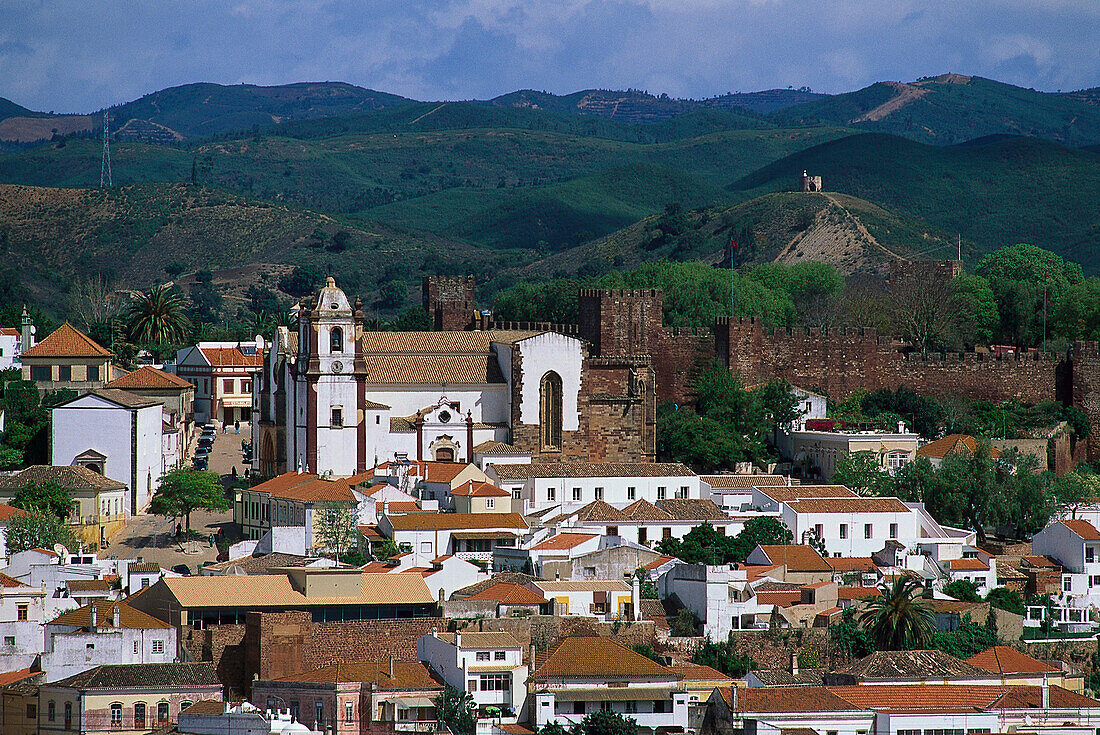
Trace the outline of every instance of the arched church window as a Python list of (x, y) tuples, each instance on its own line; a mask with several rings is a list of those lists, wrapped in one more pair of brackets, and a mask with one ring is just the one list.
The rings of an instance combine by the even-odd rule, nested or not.
[(562, 445), (562, 380), (556, 372), (550, 371), (543, 376), (540, 389), (540, 427), (541, 441), (544, 449), (561, 449)]
[(342, 329), (338, 327), (333, 327), (330, 332), (330, 352), (334, 353), (343, 352), (343, 336)]

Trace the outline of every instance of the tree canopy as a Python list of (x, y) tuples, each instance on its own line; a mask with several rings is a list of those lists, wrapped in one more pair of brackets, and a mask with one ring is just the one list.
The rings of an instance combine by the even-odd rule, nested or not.
[(11, 503), (12, 506), (28, 510), (33, 510), (51, 514), (63, 521), (68, 519), (72, 513), (75, 503), (69, 490), (54, 482), (45, 482), (41, 483), (29, 482), (22, 487), (18, 489)]
[(720, 533), (709, 523), (704, 522), (690, 531), (680, 540), (673, 537), (661, 540), (657, 548), (664, 554), (676, 557), (689, 564), (726, 564), (743, 562), (757, 545), (773, 545), (790, 543), (793, 538), (792, 532), (775, 517), (756, 517), (746, 521), (742, 531), (733, 537)]
[(219, 476), (211, 472), (180, 468), (165, 474), (161, 479), (160, 485), (154, 495), (149, 506), (150, 512), (158, 515), (175, 516), (184, 516), (186, 520), (186, 529), (190, 531), (190, 515), (193, 510), (200, 509), (219, 511), (229, 509), (230, 503), (226, 496)]
[(906, 650), (926, 648), (930, 645), (936, 629), (934, 611), (920, 598), (921, 588), (919, 581), (906, 576), (898, 576), (890, 586), (883, 585), (880, 589), (880, 594), (868, 600), (859, 620), (879, 650)]
[(71, 528), (51, 513), (35, 510), (21, 514), (13, 515), (9, 520), (6, 532), (6, 546), (8, 555), (35, 548), (53, 549), (56, 544), (61, 544), (71, 551), (78, 549), (78, 542)]

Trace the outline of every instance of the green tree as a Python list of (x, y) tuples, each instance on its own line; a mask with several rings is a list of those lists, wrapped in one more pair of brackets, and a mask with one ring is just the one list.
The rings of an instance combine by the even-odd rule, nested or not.
[(1020, 615), (1024, 615), (1025, 609), (1023, 600), (1017, 592), (1005, 587), (996, 587), (989, 592), (986, 596), (986, 600), (995, 608)]
[(159, 486), (150, 502), (149, 510), (154, 514), (175, 517), (184, 516), (186, 520), (186, 529), (190, 531), (190, 515), (193, 510), (202, 509), (213, 511), (221, 511), (230, 509), (230, 502), (226, 497), (219, 476), (213, 472), (192, 470), (187, 468), (180, 468), (167, 473), (161, 478)]
[(956, 329), (958, 343), (966, 345), (987, 345), (991, 343), (998, 327), (999, 319), (996, 300), (988, 281), (980, 276), (961, 274), (951, 281), (957, 317)]
[(355, 508), (330, 504), (320, 508), (320, 519), (317, 529), (317, 537), (320, 547), (333, 552), (333, 559), (339, 559), (341, 554), (358, 545), (360, 534), (358, 527), (358, 513)]
[(451, 686), (447, 685), (442, 692), (434, 701), (437, 716), (455, 735), (473, 735), (476, 727), (476, 705), (471, 694)]
[(1100, 476), (1090, 473), (1079, 468), (1054, 480), (1052, 486), (1055, 507), (1058, 512), (1069, 515), (1075, 519), (1077, 510), (1082, 506), (1088, 504), (1090, 499), (1100, 496)]
[(986, 650), (999, 643), (996, 625), (996, 620), (992, 610), (989, 610), (984, 624), (978, 624), (972, 621), (969, 614), (965, 614), (957, 629), (949, 631), (937, 631), (933, 637), (932, 646), (954, 657), (964, 659)]
[(977, 602), (981, 599), (977, 592), (977, 586), (971, 581), (964, 579), (958, 579), (950, 582), (944, 586), (943, 591), (946, 594), (958, 600), (969, 602)]
[(580, 724), (581, 735), (637, 735), (637, 723), (635, 719), (615, 712), (601, 709), (585, 715)]
[(195, 281), (190, 288), (189, 295), (192, 307), (191, 321), (197, 324), (201, 323), (210, 324), (217, 322), (223, 301), (221, 293), (213, 282), (213, 276), (210, 270), (201, 270), (195, 273)]
[(1068, 341), (1087, 340), (1100, 340), (1100, 278), (1092, 277), (1069, 287), (1059, 305), (1051, 323), (1051, 333)]
[(860, 625), (855, 608), (849, 607), (843, 611), (839, 620), (835, 623), (830, 624), (828, 629), (830, 638), (837, 646), (839, 650), (852, 657), (860, 658), (868, 655), (876, 650), (874, 641), (866, 629)]
[(731, 633), (726, 641), (714, 643), (708, 636), (696, 647), (692, 654), (692, 663), (709, 666), (729, 676), (736, 678), (742, 677), (757, 666), (755, 662), (750, 655), (737, 653), (735, 637)]
[(740, 533), (732, 537), (718, 532), (710, 523), (704, 522), (690, 531), (681, 539), (672, 538), (662, 539), (657, 548), (663, 553), (676, 557), (689, 564), (726, 564), (743, 562), (757, 545), (780, 545), (790, 543), (793, 537), (792, 532), (775, 517), (758, 517), (747, 520)]
[(694, 637), (697, 633), (698, 624), (694, 615), (688, 608), (680, 608), (670, 623), (670, 631), (672, 636), (677, 637)]
[(294, 270), (280, 278), (278, 282), (279, 289), (294, 297), (302, 297), (310, 295), (316, 292), (323, 280), (325, 273), (316, 265), (298, 265)]
[(14, 515), (9, 519), (6, 534), (6, 548), (9, 555), (35, 548), (53, 549), (55, 544), (61, 544), (71, 551), (78, 549), (78, 542), (71, 528), (50, 512), (30, 511), (21, 514)]
[(1070, 288), (1084, 280), (1080, 265), (1065, 260), (1053, 252), (1027, 244), (1018, 244), (998, 249), (982, 258), (976, 270), (977, 274), (987, 279), (996, 299), (999, 317), (998, 340), (1025, 347), (1039, 345), (1043, 338), (1044, 297), (1048, 317), (1060, 313), (1061, 305)]
[(868, 451), (858, 451), (842, 454), (838, 456), (832, 478), (834, 483), (846, 486), (860, 495), (873, 496), (893, 496), (894, 484), (890, 475), (881, 468), (874, 452)]
[(922, 587), (918, 581), (907, 576), (899, 576), (890, 586), (883, 585), (878, 596), (867, 601), (865, 609), (859, 619), (860, 624), (865, 628), (879, 650), (906, 650), (926, 648), (931, 644), (935, 629), (935, 617), (931, 608), (921, 598)]
[(153, 287), (146, 293), (132, 297), (125, 319), (129, 340), (136, 344), (154, 346), (162, 346), (183, 343), (189, 335), (191, 324), (185, 312), (186, 308), (185, 298), (177, 289), (159, 285)]
[(927, 439), (937, 438), (942, 417), (942, 409), (936, 401), (902, 387), (894, 391), (883, 389), (868, 394), (862, 398), (861, 408), (868, 417), (878, 419), (887, 425), (883, 427), (889, 431), (896, 430), (897, 417), (903, 419), (909, 428)]
[(63, 521), (67, 520), (72, 513), (75, 503), (69, 490), (54, 482), (47, 481), (42, 483), (29, 482), (18, 489), (11, 503), (14, 507), (51, 514)]

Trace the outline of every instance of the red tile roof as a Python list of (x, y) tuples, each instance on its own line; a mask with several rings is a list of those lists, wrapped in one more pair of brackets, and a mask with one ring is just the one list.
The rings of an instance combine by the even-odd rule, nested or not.
[(5, 523), (11, 519), (14, 515), (25, 515), (26, 511), (9, 505), (0, 503), (0, 523)]
[(800, 603), (801, 599), (801, 592), (797, 590), (792, 591), (778, 590), (756, 591), (756, 599), (759, 604), (770, 604), (785, 608)]
[(276, 497), (307, 502), (355, 502), (355, 497), (351, 489), (357, 478), (337, 479), (325, 479), (313, 474), (289, 472), (277, 476), (250, 489), (254, 492), (264, 493)]
[(255, 354), (247, 355), (242, 352), (236, 347), (208, 347), (199, 349), (213, 367), (262, 367), (264, 358), (262, 350), (257, 350)]
[(531, 547), (531, 551), (567, 550), (571, 549), (585, 542), (597, 537), (598, 534), (561, 532)]
[(967, 662), (984, 670), (1000, 674), (1028, 674), (1061, 673), (1060, 668), (1030, 656), (1007, 646), (994, 646), (984, 651), (967, 658)]
[(101, 346), (67, 321), (56, 330), (36, 345), (22, 353), (21, 358), (84, 357), (111, 357), (114, 353)]
[(580, 678), (602, 680), (659, 679), (664, 680), (680, 679), (680, 675), (642, 655), (606, 637), (566, 637), (532, 676), (538, 680), (553, 678)]
[(451, 490), (451, 494), (456, 496), (475, 497), (510, 497), (510, 492), (486, 482), (477, 482), (470, 480)]
[[(969, 712), (996, 709), (1038, 709), (1041, 705), (1041, 691), (1039, 686), (997, 686), (937, 684), (885, 684), (825, 687), (777, 687), (737, 688), (737, 705), (732, 704), (733, 695), (729, 687), (720, 688), (721, 696), (731, 708), (739, 712), (830, 712), (864, 710), (888, 711)], [(1050, 705), (1056, 709), (1100, 709), (1100, 702), (1057, 686), (1050, 686)]]
[(467, 598), (473, 600), (492, 600), (507, 604), (517, 605), (522, 604), (544, 604), (548, 601), (540, 594), (521, 585), (507, 582), (499, 582)]
[(964, 571), (989, 571), (989, 565), (980, 559), (974, 558), (962, 558), (960, 559), (953, 559), (949, 561), (950, 569)]
[(192, 389), (193, 385), (178, 376), (147, 365), (107, 383), (105, 387), (131, 390), (136, 389)]
[(880, 595), (881, 591), (876, 587), (852, 587), (842, 586), (837, 589), (838, 595), (838, 600), (859, 600)]
[(759, 546), (773, 565), (785, 565), (788, 571), (795, 572), (832, 572), (833, 568), (814, 548), (806, 544), (789, 544), (785, 545), (761, 545)]
[[(938, 459), (942, 459), (954, 452), (973, 454), (977, 449), (980, 443), (972, 436), (961, 434), (950, 434), (942, 438), (919, 447), (916, 452), (917, 456)], [(992, 457), (1000, 457), (1001, 453), (997, 448), (991, 448), (990, 452)]]
[(421, 662), (394, 661), (391, 666), (390, 662), (370, 663), (362, 662), (340, 663), (283, 677), (276, 680), (289, 682), (348, 683), (356, 682), (373, 683), (381, 690), (442, 690), (444, 683), (431, 670), (427, 665)]
[(30, 586), (14, 578), (0, 572), (0, 587), (10, 588), (23, 587), (28, 587)]
[(871, 557), (834, 557), (826, 559), (836, 573), (875, 571), (877, 566)]
[(1081, 519), (1067, 519), (1060, 522), (1075, 534), (1084, 540), (1096, 541), (1100, 541), (1100, 533), (1089, 521)]
[(31, 677), (38, 673), (33, 671), (29, 668), (8, 672), (0, 673), (0, 687), (7, 686)]
[(661, 556), (642, 566), (642, 568), (649, 570), (653, 570), (663, 565), (676, 560), (676, 557), (666, 556)]

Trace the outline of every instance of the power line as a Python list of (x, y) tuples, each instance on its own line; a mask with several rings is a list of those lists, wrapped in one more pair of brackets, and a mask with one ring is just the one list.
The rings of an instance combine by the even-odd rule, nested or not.
[(109, 122), (108, 111), (104, 110), (103, 138), (103, 149), (101, 165), (101, 172), (100, 187), (113, 187), (109, 142)]

